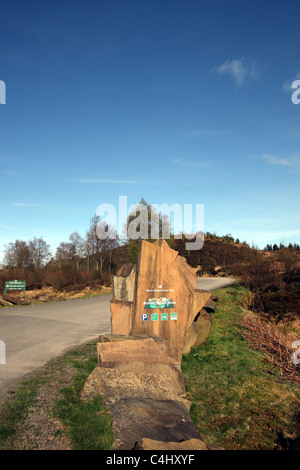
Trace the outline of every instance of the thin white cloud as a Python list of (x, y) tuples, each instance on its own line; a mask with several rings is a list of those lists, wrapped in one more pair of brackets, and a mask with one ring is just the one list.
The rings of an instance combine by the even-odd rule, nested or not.
[(274, 165), (285, 166), (289, 166), (291, 165), (290, 161), (285, 158), (279, 158), (275, 156), (268, 154), (264, 154), (263, 157), (267, 163)]
[(32, 203), (24, 202), (14, 202), (10, 204), (10, 205), (14, 207), (25, 208), (38, 208), (46, 210), (64, 211), (73, 212), (75, 211), (76, 213), (81, 212), (85, 212), (85, 209), (81, 209), (76, 207), (70, 207), (57, 205), (45, 204)]
[(12, 227), (4, 224), (0, 224), (0, 229), (11, 230), (18, 230), (14, 227)]
[(1, 171), (1, 175), (2, 174), (7, 176), (16, 177), (20, 176), (20, 173), (18, 172), (7, 170), (3, 170), (5, 171)]
[(114, 184), (145, 184), (145, 183), (141, 181), (129, 180), (117, 180), (113, 179), (97, 178), (80, 178), (76, 179), (72, 179), (68, 180), (69, 182), (84, 183), (95, 183)]
[(227, 75), (233, 79), (237, 87), (252, 79), (257, 79), (261, 76), (262, 72), (262, 68), (258, 66), (256, 62), (252, 61), (248, 65), (243, 58), (239, 59), (235, 59), (226, 61), (218, 67), (214, 67), (213, 71), (217, 72), (220, 75)]
[(263, 155), (263, 159), (269, 164), (279, 166), (287, 167), (292, 169), (296, 171), (300, 171), (300, 156), (298, 155), (294, 155), (289, 158), (280, 158), (266, 153), (266, 154)]
[(18, 207), (44, 207), (43, 205), (35, 203), (25, 203), (15, 202), (10, 204), (13, 206)]
[(150, 186), (157, 185), (155, 186), (171, 184), (173, 183), (169, 182), (161, 181), (163, 182), (155, 181), (151, 180), (153, 179), (145, 180), (125, 180), (127, 179), (121, 180), (117, 179), (95, 178), (73, 178), (75, 179), (70, 179), (64, 180), (67, 182), (83, 184), (117, 184), (122, 185), (120, 184), (131, 185), (152, 185)]
[(187, 130), (182, 132), (183, 135), (188, 136), (211, 137), (210, 136), (214, 137), (215, 136), (226, 135), (232, 133), (232, 129), (196, 129), (194, 130)]
[(192, 168), (201, 168), (207, 165), (207, 162), (203, 161), (197, 161), (185, 160), (181, 158), (179, 158), (171, 160), (172, 164), (176, 166)]

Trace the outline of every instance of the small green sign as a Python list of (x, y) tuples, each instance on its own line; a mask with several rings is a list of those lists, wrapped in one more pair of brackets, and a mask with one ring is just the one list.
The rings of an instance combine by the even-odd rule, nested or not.
[(23, 290), (24, 292), (23, 298), (24, 297), (25, 299), (25, 296), (26, 282), (22, 281), (14, 280), (13, 281), (9, 281), (5, 282), (5, 288), (4, 295), (6, 295), (6, 291), (9, 290)]
[(161, 316), (161, 321), (167, 321), (168, 319), (168, 313), (162, 313)]
[(175, 313), (171, 313), (171, 320), (177, 320), (178, 316), (177, 313), (173, 312)]
[(151, 320), (154, 321), (158, 321), (158, 313), (152, 313), (151, 316)]

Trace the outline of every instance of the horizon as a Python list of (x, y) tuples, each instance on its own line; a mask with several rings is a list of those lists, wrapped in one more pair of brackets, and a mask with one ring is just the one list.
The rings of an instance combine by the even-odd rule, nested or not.
[(300, 244), (299, 182), (300, 168), (300, 106), (297, 101), (300, 73), (297, 45), (299, 37), (298, 16), (300, 6), (297, 0), (281, 2), (239, 0), (202, 2), (191, 0), (187, 5), (177, 0), (161, 2), (146, 0), (98, 2), (91, 0), (85, 2), (64, 0), (57, 5), (30, 1), (13, 0), (1, 4), (3, 23), (0, 34), (1, 213), (0, 234), (0, 265), (3, 260), (4, 247), (11, 242), (42, 237), (50, 245), (53, 256), (59, 243), (68, 242), (70, 234), (77, 231), (83, 238), (100, 204), (118, 205), (119, 195), (127, 195), (129, 205), (138, 204), (142, 197), (150, 204), (204, 204), (204, 232), (227, 235), (263, 249), (268, 244)]

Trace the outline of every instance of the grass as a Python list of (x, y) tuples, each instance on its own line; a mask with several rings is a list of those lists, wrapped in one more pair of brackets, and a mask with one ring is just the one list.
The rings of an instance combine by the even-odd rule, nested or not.
[[(283, 379), (278, 368), (268, 362), (262, 354), (252, 348), (239, 331), (239, 323), (250, 297), (250, 292), (239, 286), (231, 286), (216, 292), (219, 297), (210, 335), (206, 343), (183, 356), (182, 365), (188, 398), (192, 401), (191, 416), (206, 443), (220, 446), (228, 450), (259, 449), (269, 450), (291, 448), (299, 437), (299, 409), (300, 387)], [(105, 408), (101, 397), (97, 396), (89, 402), (80, 400), (80, 394), (85, 380), (96, 365), (96, 343), (89, 343), (72, 350), (58, 358), (34, 375), (21, 381), (17, 390), (5, 404), (0, 407), (0, 450), (17, 448), (20, 436), (27, 425), (30, 415), (30, 408), (40, 406), (37, 399), (42, 388), (53, 395), (54, 403), (51, 407), (51, 415), (59, 419), (63, 426), (63, 430), (74, 450), (110, 450), (114, 448), (111, 422), (112, 418)], [(70, 378), (66, 380), (68, 373)]]
[(237, 327), (250, 295), (246, 289), (236, 285), (215, 292), (219, 297), (216, 311), (213, 315), (213, 326), (206, 344), (198, 347), (183, 357), (182, 364), (188, 398), (192, 401), (191, 416), (206, 443), (213, 445), (218, 445), (228, 450), (257, 449), (271, 450), (284, 448), (292, 445), (299, 436), (299, 414), (297, 418), (299, 407), (300, 387), (283, 380), (278, 369), (268, 363), (262, 354), (252, 349), (240, 333)]
[(43, 376), (39, 376), (23, 380), (20, 387), (11, 399), (7, 400), (0, 410), (0, 450), (12, 449), (14, 439), (17, 437), (20, 426), (26, 420), (28, 413), (28, 409), (35, 404), (39, 388), (48, 379)]
[(113, 436), (111, 424), (112, 417), (106, 410), (103, 404), (102, 397), (96, 396), (89, 402), (81, 400), (80, 395), (86, 379), (95, 367), (97, 363), (97, 358), (93, 357), (83, 362), (81, 361), (74, 361), (74, 367), (78, 370), (71, 386), (66, 387), (61, 390), (62, 397), (56, 400), (53, 410), (54, 415), (58, 417), (67, 429), (67, 435), (72, 443), (73, 450), (111, 450), (114, 448), (113, 441)]
[[(47, 393), (52, 394), (54, 399), (54, 404), (51, 410), (51, 416), (59, 418), (64, 427), (64, 431), (74, 450), (113, 450), (113, 434), (111, 425), (112, 417), (106, 410), (101, 397), (97, 396), (90, 402), (85, 402), (80, 399), (80, 393), (86, 379), (97, 364), (96, 343), (88, 343), (65, 353), (31, 377), (21, 380), (16, 392), (0, 407), (0, 450), (7, 450), (16, 449), (20, 438), (28, 426), (28, 417), (31, 408), (38, 406), (37, 398), (42, 387), (47, 387)], [(67, 386), (63, 386), (67, 368), (69, 375), (71, 373), (71, 381)]]

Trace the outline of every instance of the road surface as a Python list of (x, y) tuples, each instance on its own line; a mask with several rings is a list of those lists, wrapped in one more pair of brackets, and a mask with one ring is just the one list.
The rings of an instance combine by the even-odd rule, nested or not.
[[(97, 340), (100, 334), (111, 333), (110, 312), (110, 306), (111, 294), (103, 296), (28, 306), (3, 308), (0, 309), (0, 341), (5, 342), (6, 352), (6, 364), (0, 364), (0, 404), (7, 396), (7, 392), (14, 389), (14, 386), (19, 379), (32, 372), (71, 348), (89, 341)], [(198, 278), (196, 287), (210, 291), (232, 284), (236, 280), (229, 278)]]
[(103, 296), (27, 306), (3, 308), (0, 309), (0, 340), (4, 342), (6, 347), (6, 364), (0, 364), (0, 403), (5, 399), (8, 390), (12, 390), (17, 380), (30, 373), (71, 348), (81, 344), (98, 338), (100, 334), (110, 333), (111, 329), (109, 303), (112, 295), (103, 295)]
[(197, 281), (196, 288), (202, 289), (210, 291), (226, 287), (232, 284), (238, 283), (237, 282), (237, 280), (233, 278), (225, 277), (216, 278), (216, 277), (206, 277), (204, 278), (198, 278)]

